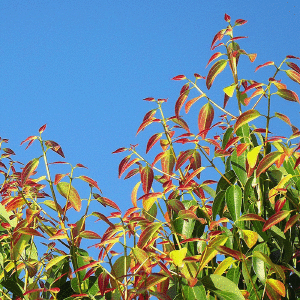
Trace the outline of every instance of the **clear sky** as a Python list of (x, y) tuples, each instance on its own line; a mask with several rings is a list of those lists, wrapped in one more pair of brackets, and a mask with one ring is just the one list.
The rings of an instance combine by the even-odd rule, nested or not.
[[(270, 60), (280, 63), (286, 55), (300, 56), (300, 5), (298, 0), (284, 1), (280, 0), (224, 1), (217, 0), (207, 1), (156, 1), (54, 0), (1, 0), (0, 5), (0, 95), (1, 103), (0, 136), (10, 139), (9, 147), (17, 153), (17, 160), (25, 163), (40, 154), (38, 144), (34, 144), (25, 152), (20, 142), (28, 136), (37, 134), (40, 126), (48, 124), (43, 138), (53, 140), (61, 144), (67, 161), (73, 164), (82, 163), (90, 170), (79, 170), (75, 175), (83, 174), (91, 177), (97, 181), (105, 196), (113, 200), (124, 210), (130, 206), (130, 193), (137, 179), (125, 181), (117, 178), (118, 165), (124, 154), (110, 154), (117, 148), (139, 143), (140, 154), (145, 154), (145, 148), (148, 138), (155, 133), (155, 127), (147, 129), (136, 138), (135, 133), (146, 112), (156, 106), (141, 99), (148, 97), (169, 98), (165, 106), (168, 116), (174, 115), (174, 105), (183, 84), (169, 80), (176, 75), (183, 74), (192, 79), (195, 71), (206, 77), (208, 71), (205, 67), (211, 55), (210, 46), (213, 36), (228, 24), (224, 21), (224, 13), (229, 14), (232, 19), (246, 19), (248, 23), (236, 29), (235, 34), (249, 37), (239, 43), (249, 53), (258, 53), (257, 60), (251, 65), (244, 56), (241, 65), (247, 79), (266, 80), (274, 73), (273, 69), (254, 73), (255, 67)], [(225, 73), (218, 76), (209, 95), (221, 105), (223, 100), (222, 88), (232, 83), (230, 78)], [(294, 124), (299, 127), (299, 104), (281, 101), (273, 105), (274, 110), (285, 113), (292, 112), (295, 118)], [(288, 83), (291, 90), (300, 89), (296, 84)], [(160, 148), (157, 144), (152, 151), (157, 154)], [(61, 173), (70, 171), (67, 167), (61, 167)], [(86, 197), (85, 190), (80, 188), (81, 197)], [(201, 106), (194, 106), (197, 114)], [(57, 156), (52, 156), (56, 161), (61, 159)]]

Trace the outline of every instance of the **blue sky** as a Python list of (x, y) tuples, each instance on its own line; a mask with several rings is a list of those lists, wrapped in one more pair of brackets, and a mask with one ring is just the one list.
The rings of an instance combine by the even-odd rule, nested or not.
[[(146, 112), (156, 106), (141, 99), (148, 97), (167, 98), (166, 116), (174, 115), (174, 105), (183, 84), (169, 80), (176, 75), (183, 74), (192, 79), (195, 71), (206, 77), (208, 71), (205, 67), (211, 55), (210, 46), (213, 37), (220, 29), (225, 28), (224, 13), (228, 14), (234, 19), (246, 19), (248, 23), (236, 29), (235, 34), (250, 37), (240, 41), (240, 46), (249, 53), (258, 53), (257, 60), (252, 64), (244, 57), (240, 68), (247, 79), (266, 80), (274, 73), (274, 69), (265, 69), (254, 73), (255, 67), (270, 60), (280, 63), (286, 55), (300, 56), (300, 5), (297, 0), (281, 1), (206, 1), (83, 1), (39, 1), (1, 0), (0, 5), (1, 16), (0, 21), (0, 97), (1, 101), (0, 136), (10, 140), (9, 146), (17, 153), (17, 160), (25, 163), (40, 154), (38, 144), (34, 144), (25, 152), (20, 142), (28, 136), (37, 134), (40, 126), (48, 123), (43, 137), (60, 143), (68, 161), (72, 164), (81, 163), (90, 169), (77, 171), (76, 175), (84, 174), (91, 177), (97, 181), (105, 196), (113, 200), (124, 210), (130, 206), (130, 193), (137, 179), (125, 181), (117, 178), (118, 165), (124, 154), (111, 155), (116, 148), (138, 143), (141, 154), (145, 154), (145, 148), (148, 138), (155, 133), (155, 127), (148, 128), (136, 138), (135, 133)], [(232, 83), (228, 72), (218, 76), (209, 95), (219, 103), (223, 102), (222, 88)], [(284, 113), (293, 112), (295, 126), (299, 121), (299, 104), (279, 101), (271, 108)], [(290, 89), (296, 91), (300, 87), (283, 76)], [(67, 167), (61, 167), (60, 173), (69, 171)], [(158, 144), (152, 151), (156, 154), (159, 150)], [(195, 105), (195, 116), (201, 107)], [(55, 161), (60, 157), (51, 156)], [(283, 127), (290, 135), (288, 127)], [(197, 123), (195, 118), (191, 122)]]

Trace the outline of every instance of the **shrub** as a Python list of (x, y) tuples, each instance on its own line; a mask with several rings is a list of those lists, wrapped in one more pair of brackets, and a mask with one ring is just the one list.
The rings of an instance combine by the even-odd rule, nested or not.
[[(27, 148), (35, 141), (40, 143), (42, 154), (22, 167), (13, 159), (14, 151), (2, 146), (9, 141), (1, 138), (1, 154), (0, 171), (4, 177), (1, 187), (0, 286), (1, 299), (148, 299), (153, 296), (159, 299), (298, 299), (300, 295), (299, 233), (300, 153), (300, 132), (287, 116), (279, 112), (271, 115), (271, 99), (278, 97), (285, 101), (299, 102), (297, 94), (276, 78), (282, 73), (300, 85), (300, 69), (293, 61), (300, 58), (289, 55), (277, 66), (274, 62), (268, 62), (257, 67), (255, 71), (268, 66), (272, 75), (266, 83), (238, 78), (238, 61), (247, 56), (252, 64), (257, 56), (241, 49), (237, 41), (245, 37), (233, 36), (233, 29), (247, 22), (238, 18), (233, 25), (229, 16), (225, 14), (226, 28), (219, 31), (213, 39), (211, 50), (224, 46), (225, 53), (215, 52), (207, 64), (213, 63), (206, 77), (195, 73), (193, 81), (182, 75), (175, 76), (172, 80), (185, 82), (175, 104), (175, 116), (165, 117), (163, 111), (166, 99), (145, 98), (156, 106), (145, 115), (137, 134), (153, 123), (159, 123), (162, 129), (150, 137), (146, 147), (146, 154), (159, 142), (161, 150), (151, 162), (140, 154), (137, 145), (117, 149), (114, 153), (128, 152), (119, 164), (119, 176), (138, 178), (131, 195), (132, 207), (122, 214), (117, 204), (103, 195), (96, 181), (84, 175), (74, 176), (83, 165), (70, 166), (69, 173), (50, 175), (50, 169), (65, 162), (48, 163), (48, 151), (52, 150), (64, 158), (61, 146), (52, 140), (43, 140), (44, 125), (39, 130), (39, 135), (29, 137), (22, 143), (28, 143)], [(224, 88), (224, 105), (209, 95), (214, 80), (228, 66), (232, 74), (232, 84)], [(192, 133), (188, 124), (181, 115), (184, 108), (187, 114), (196, 107), (202, 101), (198, 116), (196, 134)], [(270, 132), (276, 119), (289, 125), (292, 134), (288, 137), (278, 136)], [(84, 202), (73, 185), (78, 179), (89, 184), (90, 191)], [(93, 258), (81, 245), (82, 239), (95, 239), (98, 258)], [(87, 220), (94, 217), (108, 225), (102, 236), (93, 230)], [(98, 211), (90, 212), (91, 201), (97, 201), (103, 206), (113, 208), (115, 212), (108, 215)], [(37, 175), (37, 168), (43, 161), (47, 175)], [(83, 212), (77, 222), (71, 223), (74, 211)], [(266, 102), (266, 113), (258, 112), (257, 104)], [(230, 99), (231, 111), (226, 107)], [(257, 129), (257, 121), (264, 126)], [(217, 121), (216, 112), (222, 114)], [(187, 99), (194, 92), (196, 97)]]

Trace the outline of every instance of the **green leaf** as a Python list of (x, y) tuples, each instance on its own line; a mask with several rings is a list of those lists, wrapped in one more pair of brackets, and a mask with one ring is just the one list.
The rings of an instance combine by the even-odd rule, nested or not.
[(220, 299), (233, 300), (231, 299), (238, 300), (245, 300), (237, 285), (227, 278), (219, 275), (213, 274), (212, 275), (206, 276), (201, 279), (202, 284), (206, 287), (205, 288), (210, 290), (216, 294)]
[[(129, 269), (131, 260), (130, 256), (124, 257), (126, 256), (122, 256), (118, 258), (113, 265), (111, 272), (114, 277), (121, 282), (122, 282), (124, 278), (122, 277), (126, 275)], [(115, 287), (117, 286), (115, 282), (112, 280), (111, 279), (111, 283), (113, 287)]]
[(185, 299), (206, 299), (206, 292), (204, 287), (199, 281), (195, 286), (191, 287), (188, 285), (182, 285), (183, 293), (185, 297)]
[(218, 216), (222, 217), (223, 210), (225, 205), (225, 192), (226, 191), (222, 190), (218, 192), (218, 193), (214, 199), (212, 206), (213, 218), (213, 220), (215, 220), (217, 215), (220, 215)]
[(74, 187), (69, 184), (71, 183), (63, 182), (59, 182), (56, 186), (59, 193), (70, 202), (72, 206), (75, 210), (79, 212), (81, 209), (81, 200), (79, 195), (77, 191)]
[[(258, 256), (253, 256), (252, 261), (253, 268), (260, 281), (264, 284), (265, 284), (266, 280), (266, 264), (263, 259), (256, 257)], [(260, 244), (259, 244), (253, 249), (253, 253), (256, 251), (264, 254), (268, 254), (267, 251), (267, 245), (264, 243)]]
[(242, 202), (242, 192), (241, 188), (237, 185), (233, 185), (228, 188), (227, 188), (225, 196), (226, 201), (228, 209), (230, 213), (233, 220), (234, 221), (235, 221), (240, 217)]
[(208, 75), (207, 76), (206, 83), (207, 89), (210, 89), (217, 75), (221, 73), (225, 68), (227, 64), (227, 60), (223, 59), (221, 59), (214, 64), (209, 71)]
[(245, 186), (246, 183), (248, 179), (246, 169), (246, 159), (247, 153), (245, 152), (238, 156), (236, 151), (235, 149), (231, 156), (231, 164), (232, 168), (237, 176), (241, 183)]
[(1, 281), (1, 285), (5, 287), (9, 292), (13, 293), (14, 296), (18, 296), (22, 298), (23, 298), (23, 292), (21, 287), (15, 280), (11, 279), (6, 279), (8, 280)]
[(251, 109), (241, 114), (236, 121), (234, 128), (234, 132), (235, 132), (242, 126), (247, 123), (248, 123), (257, 118), (261, 115), (258, 111), (254, 109)]
[(205, 104), (201, 109), (198, 116), (198, 126), (199, 132), (203, 132), (200, 135), (204, 140), (206, 136), (214, 118), (214, 110), (212, 105), (209, 102)]

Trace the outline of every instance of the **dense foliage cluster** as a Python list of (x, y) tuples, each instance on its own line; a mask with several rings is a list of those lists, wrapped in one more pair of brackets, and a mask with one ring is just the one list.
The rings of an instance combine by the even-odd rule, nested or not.
[[(39, 129), (39, 135), (29, 137), (22, 143), (28, 143), (27, 148), (35, 141), (41, 145), (41, 156), (33, 159), (24, 166), (14, 159), (14, 151), (4, 146), (9, 140), (0, 139), (1, 151), (0, 171), (2, 175), (0, 214), (0, 299), (111, 299), (122, 300), (156, 298), (161, 300), (178, 299), (247, 299), (251, 300), (270, 299), (300, 299), (300, 243), (299, 238), (300, 200), (300, 131), (281, 111), (271, 115), (271, 99), (280, 97), (282, 101), (299, 102), (297, 94), (276, 78), (278, 74), (287, 74), (286, 78), (300, 84), (300, 68), (293, 62), (300, 58), (289, 55), (278, 65), (271, 61), (257, 67), (255, 71), (268, 66), (268, 72), (273, 72), (266, 83), (238, 78), (238, 62), (246, 56), (253, 63), (257, 55), (246, 53), (237, 42), (245, 37), (233, 36), (233, 29), (247, 22), (239, 19), (232, 23), (230, 16), (224, 15), (228, 26), (215, 34), (210, 50), (223, 47), (225, 53), (215, 52), (209, 60), (208, 65), (214, 62), (205, 78), (197, 73), (192, 81), (181, 74), (172, 79), (185, 82), (175, 104), (175, 116), (165, 117), (163, 109), (166, 99), (145, 98), (156, 106), (145, 115), (137, 134), (153, 123), (161, 124), (161, 131), (150, 136), (145, 152), (161, 149), (151, 162), (142, 156), (136, 145), (117, 149), (114, 153), (128, 152), (119, 164), (119, 176), (138, 178), (131, 195), (132, 207), (122, 214), (117, 204), (103, 195), (96, 181), (86, 176), (75, 176), (74, 171), (85, 166), (78, 164), (70, 167), (69, 173), (50, 175), (50, 169), (67, 163), (60, 161), (48, 162), (49, 149), (64, 157), (61, 146), (54, 141), (42, 139), (45, 125)], [(224, 102), (216, 101), (209, 93), (215, 79), (228, 65), (232, 75), (232, 84), (224, 88)], [(192, 133), (188, 124), (181, 115), (184, 108), (186, 114), (195, 110), (201, 102), (196, 133)], [(286, 137), (273, 135), (272, 121), (276, 119), (287, 124), (291, 130), (291, 135)], [(83, 239), (93, 239), (99, 256), (94, 259), (81, 245)], [(81, 198), (73, 183), (78, 180), (86, 182), (90, 189), (86, 198)], [(98, 201), (100, 206), (113, 208), (115, 212), (105, 215), (105, 210), (90, 211), (91, 201)], [(95, 219), (107, 226), (104, 234), (90, 230)], [(82, 213), (79, 220), (73, 223), (68, 222), (74, 210)], [(37, 175), (38, 164), (44, 162), (46, 175)], [(266, 103), (266, 115), (256, 109), (259, 103)], [(257, 128), (254, 123), (259, 120), (265, 127)], [(188, 99), (191, 93), (197, 93), (196, 97)], [(228, 111), (227, 101), (233, 109)], [(221, 113), (219, 120), (214, 115)], [(122, 253), (115, 251), (121, 247)]]

